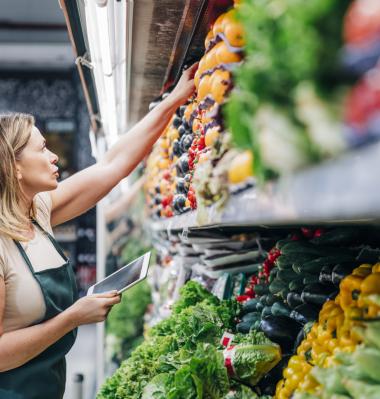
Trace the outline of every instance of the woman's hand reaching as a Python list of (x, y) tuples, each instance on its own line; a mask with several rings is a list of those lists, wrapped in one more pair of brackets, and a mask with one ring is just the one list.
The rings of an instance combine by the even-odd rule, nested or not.
[(194, 81), (194, 76), (198, 67), (198, 63), (195, 63), (190, 67), (183, 72), (181, 77), (176, 86), (173, 90), (168, 97), (173, 100), (176, 104), (181, 105), (186, 102), (187, 99), (193, 94), (195, 90)]
[(83, 297), (77, 301), (70, 307), (66, 310), (70, 315), (70, 319), (75, 327), (85, 324), (89, 324), (104, 321), (106, 318), (113, 305), (120, 303), (121, 299), (121, 295), (117, 294), (117, 291), (111, 291), (113, 292), (99, 294), (95, 294)]

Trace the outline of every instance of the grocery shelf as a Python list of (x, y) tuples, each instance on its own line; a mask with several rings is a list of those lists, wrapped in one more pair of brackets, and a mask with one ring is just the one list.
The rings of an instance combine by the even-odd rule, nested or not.
[(172, 230), (203, 226), (222, 225), (254, 225), (277, 226), (286, 225), (338, 223), (373, 223), (380, 220), (380, 190), (378, 185), (380, 170), (380, 142), (346, 154), (337, 159), (328, 161), (322, 164), (266, 185), (262, 188), (253, 188), (231, 197), (225, 208), (221, 212), (212, 205), (208, 210), (208, 219), (206, 223), (197, 223), (197, 212), (190, 212), (164, 220), (150, 222), (150, 228), (154, 230)]

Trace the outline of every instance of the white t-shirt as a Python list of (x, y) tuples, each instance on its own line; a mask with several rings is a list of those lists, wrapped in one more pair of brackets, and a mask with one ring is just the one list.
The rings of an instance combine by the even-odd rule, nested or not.
[[(5, 309), (2, 323), (4, 332), (7, 332), (27, 327), (41, 320), (44, 316), (46, 308), (41, 288), (30, 271), (29, 268), (12, 239), (0, 235), (0, 278), (3, 278), (5, 283)], [(35, 231), (35, 238), (28, 242), (20, 242), (31, 262), (35, 272), (62, 266), (65, 262), (53, 245), (49, 239), (38, 227), (34, 227)], [(53, 235), (50, 222), (51, 206), (51, 198), (49, 193), (41, 193), (36, 196), (37, 214), (37, 220), (43, 229)]]

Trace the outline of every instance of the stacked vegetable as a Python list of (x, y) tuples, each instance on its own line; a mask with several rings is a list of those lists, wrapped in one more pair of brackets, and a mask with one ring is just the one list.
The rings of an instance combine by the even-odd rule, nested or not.
[(351, 0), (284, 0), (279, 2), (275, 0), (244, 0), (238, 8), (238, 18), (242, 22), (245, 32), (245, 62), (234, 71), (235, 88), (226, 107), (227, 123), (237, 145), (253, 150), (255, 174), (263, 180), (298, 170), (323, 158), (333, 156), (345, 150), (346, 144), (340, 124), (343, 117), (340, 109), (335, 104), (342, 104), (340, 93), (347, 81), (339, 65), (339, 51), (342, 45), (341, 34), (343, 17)]
[[(197, 198), (203, 206), (219, 201), (223, 202), (228, 194), (228, 180), (232, 183), (241, 183), (252, 175), (252, 155), (249, 151), (241, 153), (234, 151), (226, 154), (231, 148), (229, 135), (225, 132), (220, 110), (232, 87), (232, 71), (242, 60), (243, 33), (241, 24), (236, 20), (236, 8), (232, 9), (219, 16), (205, 40), (205, 53), (199, 63), (199, 67), (194, 78), (196, 89), (196, 96), (189, 99), (188, 104), (178, 108), (170, 123), (155, 147), (147, 162), (148, 181), (146, 187), (148, 202), (152, 214), (158, 217), (169, 217), (197, 207)], [(218, 169), (219, 160), (226, 155), (227, 157)]]
[(192, 281), (182, 288), (180, 300), (174, 305), (172, 316), (161, 322), (151, 329), (146, 339), (119, 368), (115, 375), (108, 379), (99, 392), (98, 399), (122, 399), (155, 398), (159, 399), (210, 398), (253, 398), (257, 396), (248, 386), (253, 386), (273, 367), (281, 360), (281, 352), (279, 346), (273, 343), (260, 332), (253, 332), (247, 335), (236, 334), (225, 351), (220, 342), (225, 330), (234, 332), (235, 318), (239, 307), (236, 301), (221, 301)]
[(333, 366), (326, 368), (314, 367), (311, 373), (313, 378), (318, 382), (319, 387), (315, 393), (297, 393), (294, 399), (325, 399), (334, 397), (348, 399), (376, 399), (380, 397), (380, 375), (379, 371), (380, 359), (380, 322), (371, 322), (355, 328), (355, 332), (363, 342), (361, 345), (357, 346), (353, 352), (336, 352), (333, 359)]
[[(341, 281), (339, 294), (335, 300), (327, 301), (320, 312), (318, 322), (313, 325), (310, 331), (297, 349), (297, 354), (291, 358), (287, 367), (284, 371), (284, 379), (279, 382), (276, 391), (276, 398), (281, 399), (290, 398), (294, 392), (306, 392), (310, 393), (323, 391), (314, 375), (326, 376), (325, 372), (319, 371), (315, 375), (312, 371), (315, 366), (322, 368), (331, 367), (337, 364), (335, 354), (340, 351), (351, 353), (355, 351), (357, 345), (362, 342), (362, 336), (358, 334), (355, 326), (360, 325), (362, 321), (376, 319), (380, 314), (380, 263), (374, 265), (364, 264), (355, 269), (352, 273)], [(367, 397), (354, 395), (354, 397)], [(348, 384), (346, 389), (350, 390)]]

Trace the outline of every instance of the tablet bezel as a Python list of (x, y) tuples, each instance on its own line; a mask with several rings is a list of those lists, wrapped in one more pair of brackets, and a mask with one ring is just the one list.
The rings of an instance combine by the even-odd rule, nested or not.
[[(124, 269), (128, 268), (129, 266), (141, 258), (144, 258), (139, 278), (137, 279), (133, 282), (119, 290), (118, 293), (119, 294), (130, 288), (139, 282), (146, 278), (148, 270), (151, 253), (151, 250), (143, 255), (135, 259), (129, 263), (113, 273), (90, 287), (89, 288), (87, 292), (87, 295), (92, 295), (94, 290), (96, 286), (103, 282), (112, 276), (116, 274), (122, 273)], [(95, 295), (102, 294), (100, 293), (96, 293)]]

